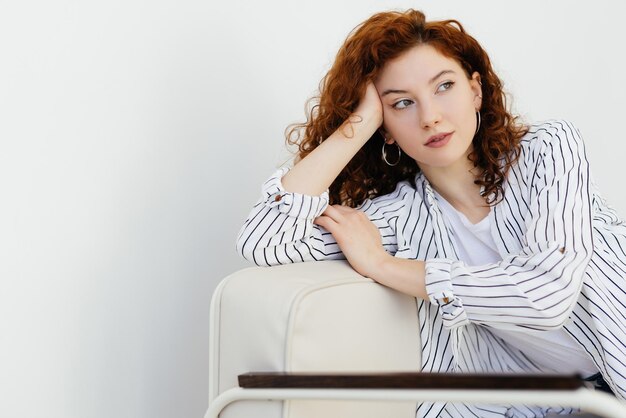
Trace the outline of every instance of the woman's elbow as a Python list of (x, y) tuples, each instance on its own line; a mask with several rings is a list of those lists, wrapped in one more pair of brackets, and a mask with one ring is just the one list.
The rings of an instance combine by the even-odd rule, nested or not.
[(561, 329), (568, 321), (577, 302), (580, 292), (570, 289), (565, 289), (569, 291), (564, 294), (554, 294), (552, 298), (546, 299), (543, 303), (535, 304), (535, 328), (542, 331), (552, 331)]
[(264, 248), (259, 249), (256, 243), (249, 241), (245, 236), (239, 235), (236, 241), (236, 252), (247, 261), (255, 264), (258, 266), (268, 266), (272, 265), (267, 261), (267, 259), (264, 255)]
[(565, 256), (561, 262), (565, 267), (559, 270), (552, 270), (553, 277), (549, 284), (542, 289), (545, 293), (534, 303), (543, 326), (546, 330), (557, 330), (562, 328), (569, 320), (572, 312), (580, 297), (586, 270), (590, 257), (590, 253), (586, 252), (573, 252)]

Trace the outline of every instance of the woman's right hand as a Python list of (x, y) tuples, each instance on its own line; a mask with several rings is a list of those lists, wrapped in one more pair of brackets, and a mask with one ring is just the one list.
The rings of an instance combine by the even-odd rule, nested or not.
[(382, 125), (383, 119), (383, 109), (381, 100), (373, 82), (369, 81), (366, 87), (366, 90), (357, 107), (354, 112), (354, 115), (358, 115), (365, 121), (371, 121), (376, 127), (376, 129)]

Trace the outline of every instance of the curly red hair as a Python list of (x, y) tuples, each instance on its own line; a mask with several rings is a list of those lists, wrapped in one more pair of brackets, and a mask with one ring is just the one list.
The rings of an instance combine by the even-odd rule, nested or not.
[[(520, 138), (528, 131), (506, 110), (506, 99), (500, 80), (493, 71), (488, 55), (474, 38), (467, 34), (461, 24), (455, 20), (426, 22), (423, 12), (411, 9), (404, 12), (386, 12), (375, 14), (353, 30), (340, 49), (332, 67), (320, 83), (320, 95), (309, 100), (309, 109), (306, 122), (289, 126), (287, 133), (287, 142), (292, 145), (298, 144), (298, 160), (303, 158), (341, 126), (356, 108), (368, 82), (375, 79), (387, 62), (418, 45), (427, 44), (432, 46), (444, 55), (457, 61), (469, 77), (475, 72), (480, 73), (483, 93), (480, 128), (473, 140), (473, 150), (469, 156), (473, 164), (481, 170), (474, 183), (484, 186), (483, 194), (491, 205), (502, 197), (504, 180), (509, 169), (520, 156)], [(390, 193), (394, 190), (398, 182), (405, 180), (413, 182), (419, 171), (418, 164), (404, 153), (398, 164), (392, 167), (384, 163), (381, 157), (382, 135), (377, 131), (357, 153), (330, 186), (330, 202), (356, 207), (366, 199)]]

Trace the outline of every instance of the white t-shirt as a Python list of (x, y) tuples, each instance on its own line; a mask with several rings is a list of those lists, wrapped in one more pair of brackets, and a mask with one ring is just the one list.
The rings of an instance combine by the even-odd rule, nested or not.
[[(543, 370), (556, 373), (580, 373), (586, 377), (599, 372), (591, 358), (577, 342), (563, 329), (552, 331), (520, 332), (490, 328), (493, 333), (520, 350), (530, 359)], [(435, 191), (435, 195), (444, 216), (449, 222), (455, 240), (459, 258), (468, 265), (473, 266), (494, 263), (501, 261), (494, 238), (492, 236), (490, 216), (474, 224), (462, 213), (457, 210), (439, 194)]]

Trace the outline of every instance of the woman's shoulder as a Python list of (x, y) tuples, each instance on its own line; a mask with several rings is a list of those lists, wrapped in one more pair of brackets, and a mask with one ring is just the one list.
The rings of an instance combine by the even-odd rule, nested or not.
[(580, 161), (587, 160), (585, 147), (579, 132), (575, 125), (571, 121), (564, 119), (551, 119), (527, 125), (527, 132), (521, 139), (521, 155), (513, 167), (513, 171), (518, 173), (522, 176), (534, 176), (546, 170), (554, 170), (557, 164), (571, 166)]
[(538, 151), (545, 151), (546, 148), (557, 143), (565, 143), (580, 142), (580, 133), (574, 124), (570, 121), (566, 119), (550, 119), (537, 122), (527, 125), (527, 132), (521, 139), (521, 144), (523, 148), (527, 148)]

